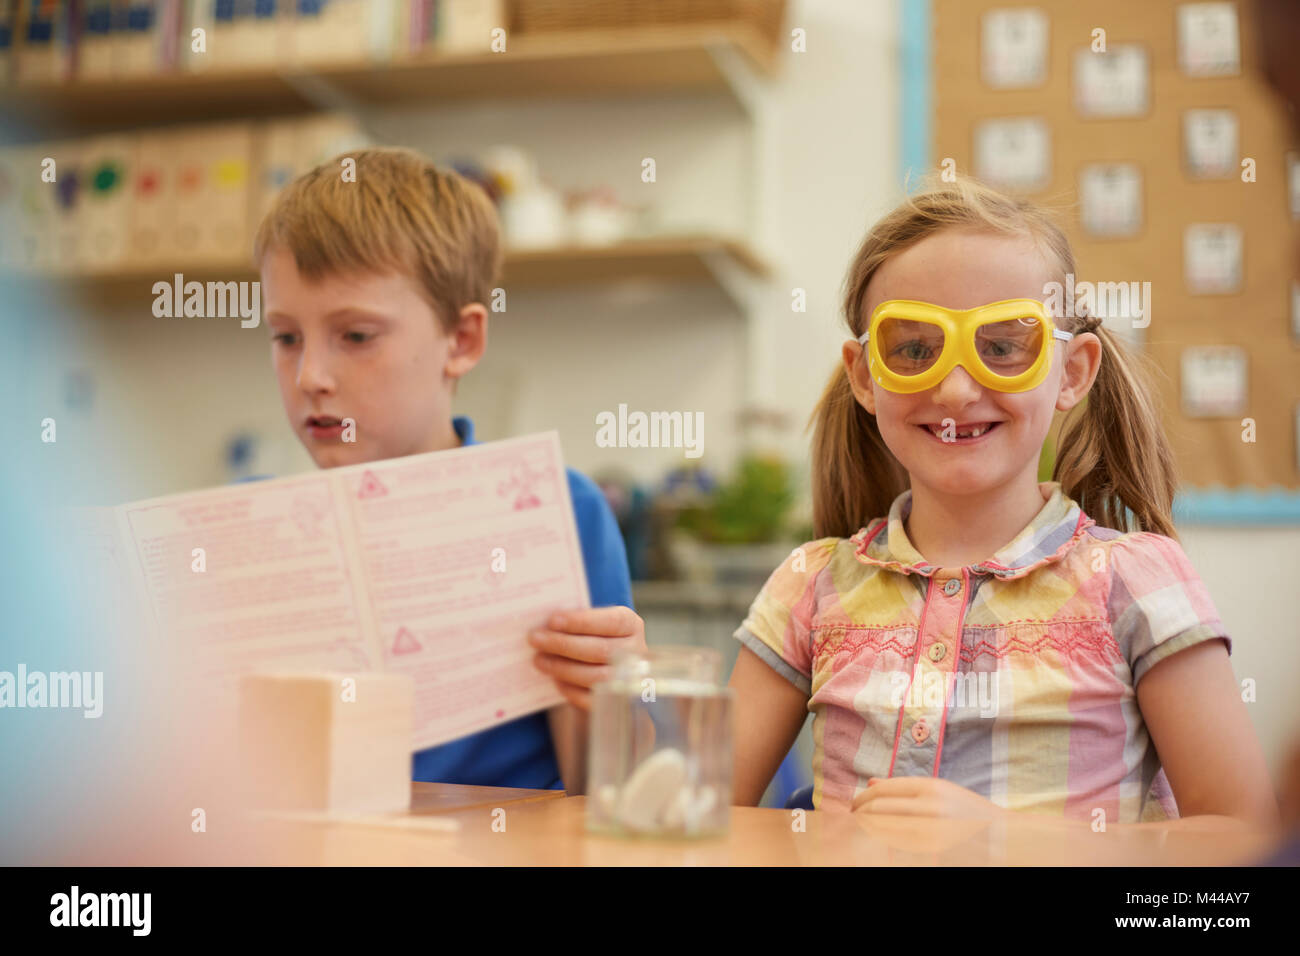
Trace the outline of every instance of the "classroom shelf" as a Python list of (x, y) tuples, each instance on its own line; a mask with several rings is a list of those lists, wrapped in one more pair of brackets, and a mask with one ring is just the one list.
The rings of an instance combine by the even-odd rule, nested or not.
[(743, 104), (744, 91), (737, 89), (734, 65), (738, 58), (757, 74), (771, 75), (776, 61), (773, 45), (751, 23), (737, 22), (664, 27), (509, 36), (507, 53), (431, 53), (407, 59), (304, 66), (285, 70), (262, 68), (175, 72), (120, 79), (0, 86), (0, 116), (38, 128), (64, 125), (82, 131), (140, 127), (172, 122), (267, 116), (325, 108), (360, 109), (403, 104), (417, 105), (491, 98), (537, 98), (570, 95), (616, 95), (651, 92), (708, 91), (727, 92)]
[[(632, 279), (651, 279), (676, 282), (713, 281), (726, 288), (723, 276), (726, 269), (737, 269), (755, 279), (769, 276), (769, 266), (743, 241), (721, 237), (689, 236), (630, 240), (606, 246), (563, 246), (544, 249), (508, 251), (504, 263), (504, 282), (514, 287), (547, 287)], [(168, 281), (174, 273), (181, 272), (187, 281), (239, 281), (257, 278), (248, 260), (184, 262), (146, 268), (114, 269), (63, 274), (0, 273), (0, 282), (65, 283), (70, 292), (105, 297), (134, 294), (158, 281)]]
[(755, 278), (766, 278), (770, 273), (768, 266), (742, 241), (722, 238), (698, 236), (692, 237), (632, 240), (603, 247), (568, 246), (541, 250), (515, 251), (508, 254), (505, 266), (505, 281), (533, 285), (546, 285), (640, 278), (649, 278), (680, 281), (717, 280), (715, 264), (721, 258)]

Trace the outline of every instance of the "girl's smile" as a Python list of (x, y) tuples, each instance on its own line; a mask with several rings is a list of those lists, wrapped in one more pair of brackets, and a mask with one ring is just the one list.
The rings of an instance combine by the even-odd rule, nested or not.
[(968, 445), (977, 443), (985, 439), (1001, 422), (1001, 420), (964, 423), (957, 423), (950, 419), (945, 419), (941, 422), (918, 425), (943, 444), (956, 445)]

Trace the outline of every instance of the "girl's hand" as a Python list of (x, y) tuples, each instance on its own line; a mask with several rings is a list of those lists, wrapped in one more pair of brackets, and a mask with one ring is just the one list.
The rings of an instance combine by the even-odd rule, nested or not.
[(527, 639), (538, 652), (533, 660), (538, 669), (554, 678), (560, 691), (570, 703), (584, 711), (590, 711), (590, 687), (608, 677), (610, 670), (608, 663), (616, 650), (627, 648), (642, 651), (646, 649), (643, 620), (634, 612), (623, 605), (594, 609), (577, 609), (553, 613), (545, 628), (531, 631)]
[(869, 778), (868, 789), (854, 797), (851, 809), (855, 812), (940, 817), (959, 819), (995, 819), (1013, 813), (966, 788), (945, 779), (932, 777), (897, 777), (892, 778)]

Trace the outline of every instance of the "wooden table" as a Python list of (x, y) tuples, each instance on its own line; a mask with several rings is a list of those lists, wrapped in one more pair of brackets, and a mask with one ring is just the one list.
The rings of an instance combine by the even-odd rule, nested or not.
[(730, 832), (722, 838), (692, 841), (629, 840), (586, 833), (584, 797), (566, 797), (562, 792), (414, 784), (411, 820), (434, 815), (460, 824), (453, 833), (395, 827), (378, 828), (347, 823), (262, 822), (248, 825), (245, 863), (348, 865), (690, 866), (695, 865), (889, 865), (1218, 865), (1248, 863), (1265, 856), (1277, 843), (1276, 834), (1211, 825), (1194, 832), (1169, 833), (1119, 828), (1096, 834), (1087, 825), (1066, 829), (1028, 813), (997, 822), (868, 815), (818, 811), (806, 812), (802, 831), (789, 810), (732, 807)]
[(566, 797), (563, 790), (540, 790), (429, 783), (416, 781), (412, 783), (411, 815), (439, 814), (458, 810), (518, 804)]

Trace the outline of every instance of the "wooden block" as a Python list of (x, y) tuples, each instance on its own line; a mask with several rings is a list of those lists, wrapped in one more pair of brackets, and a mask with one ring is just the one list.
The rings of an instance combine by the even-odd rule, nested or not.
[(504, 6), (499, 0), (445, 0), (439, 9), (438, 32), (434, 42), (439, 49), (446, 51), (491, 53), (491, 30), (498, 28), (506, 28), (508, 19)]
[(126, 259), (128, 250), (130, 204), (132, 191), (130, 187), (134, 173), (131, 164), (135, 154), (135, 140), (129, 135), (111, 135), (85, 140), (82, 158), (82, 198), (77, 211), (77, 228), (81, 235), (76, 266), (94, 270), (118, 266)]
[(368, 138), (355, 119), (348, 114), (322, 113), (303, 117), (282, 118), (266, 124), (260, 128), (254, 142), (258, 173), (254, 182), (250, 237), (272, 206), (279, 191), (300, 175), (341, 153), (368, 145)]
[(200, 231), (198, 257), (203, 262), (246, 261), (250, 255), (251, 230), (248, 223), (251, 197), (253, 150), (253, 125), (249, 123), (204, 125), (195, 131), (201, 157), (202, 183), (200, 189), (198, 226)]
[(16, 194), (16, 240), (11, 247), (12, 263), (20, 269), (40, 273), (50, 270), (56, 260), (55, 228), (56, 222), (57, 184), (44, 181), (42, 174), (45, 160), (52, 157), (50, 144), (40, 144), (14, 148), (12, 165)]
[(244, 789), (250, 805), (258, 809), (345, 812), (394, 812), (407, 810), (410, 804), (414, 685), (405, 675), (322, 673), (250, 675), (240, 679), (239, 728)]
[(177, 255), (170, 241), (174, 218), (177, 214), (177, 180), (178, 168), (175, 158), (179, 135), (176, 131), (151, 131), (138, 134), (132, 164), (131, 196), (129, 205), (128, 243), (125, 265), (128, 269), (147, 270), (173, 264), (167, 257)]
[(208, 198), (210, 191), (205, 185), (212, 164), (208, 144), (200, 134), (204, 127), (182, 127), (175, 130), (167, 157), (170, 207), (164, 221), (163, 249), (172, 262), (182, 266), (202, 261), (205, 218), (211, 211), (210, 206), (214, 200)]
[(48, 155), (56, 160), (57, 182), (48, 186), (54, 200), (49, 204), (52, 211), (53, 258), (45, 266), (53, 274), (69, 274), (75, 271), (81, 259), (84, 243), (81, 226), (87, 191), (87, 179), (84, 167), (86, 140), (64, 140), (48, 145)]

